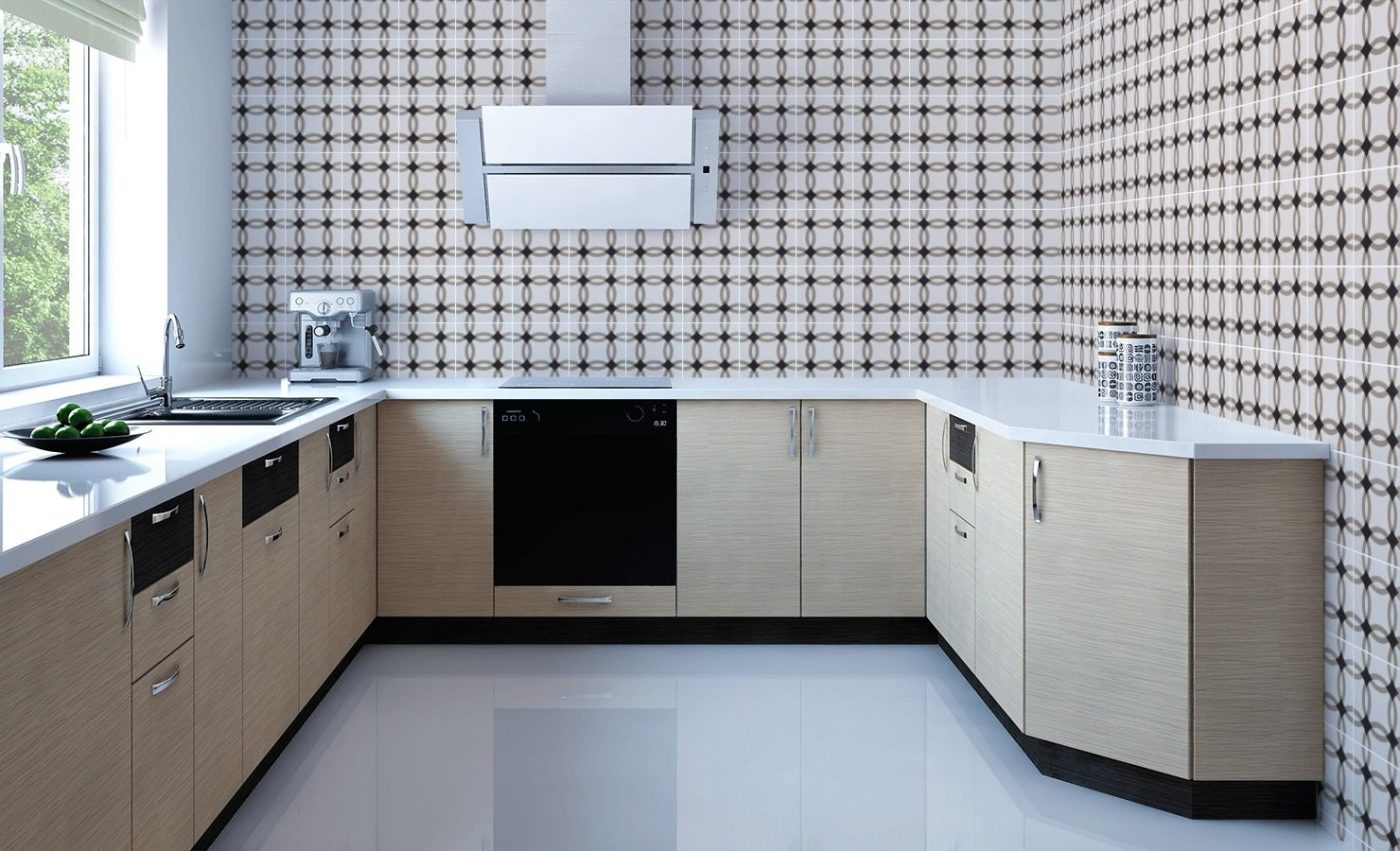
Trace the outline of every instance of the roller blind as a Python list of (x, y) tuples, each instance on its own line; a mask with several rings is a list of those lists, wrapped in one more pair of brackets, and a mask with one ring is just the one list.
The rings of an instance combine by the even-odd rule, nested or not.
[(134, 60), (136, 47), (142, 36), (142, 23), (145, 18), (144, 0), (0, 0), (0, 11), (10, 13), (61, 34), (73, 40), (126, 60)]

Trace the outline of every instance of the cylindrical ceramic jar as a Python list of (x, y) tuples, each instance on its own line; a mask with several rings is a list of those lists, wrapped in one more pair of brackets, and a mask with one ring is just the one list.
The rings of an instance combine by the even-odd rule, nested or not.
[(1156, 334), (1119, 334), (1116, 343), (1119, 365), (1119, 386), (1118, 403), (1125, 406), (1154, 405), (1158, 400), (1160, 346)]
[(1119, 380), (1119, 364), (1117, 351), (1111, 350), (1099, 350), (1096, 355), (1096, 382), (1098, 399), (1101, 404), (1110, 404), (1117, 401)]
[(1108, 350), (1115, 350), (1116, 338), (1122, 334), (1136, 333), (1137, 329), (1136, 323), (1122, 320), (1102, 320), (1097, 323), (1095, 334), (1095, 349), (1100, 352)]

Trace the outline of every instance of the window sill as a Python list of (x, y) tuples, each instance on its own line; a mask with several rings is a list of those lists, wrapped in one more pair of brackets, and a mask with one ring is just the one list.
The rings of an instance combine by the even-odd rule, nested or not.
[(142, 394), (140, 381), (134, 376), (98, 375), (56, 381), (31, 387), (0, 392), (0, 420), (6, 427), (51, 418), (56, 405), (66, 401), (77, 401), (88, 407), (100, 407), (139, 398)]

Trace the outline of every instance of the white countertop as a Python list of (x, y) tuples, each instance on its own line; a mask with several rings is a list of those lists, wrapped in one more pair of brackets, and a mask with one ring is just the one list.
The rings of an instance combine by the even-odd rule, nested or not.
[(924, 401), (1010, 440), (1199, 459), (1325, 459), (1330, 452), (1327, 444), (1175, 407), (1128, 409), (1098, 406), (1091, 386), (1060, 379), (966, 379), (903, 380), (823, 379), (752, 380), (677, 379), (668, 390), (608, 389), (504, 390), (501, 380), (385, 380), (356, 385), (288, 385), (274, 380), (227, 382), (216, 386), (179, 391), (190, 395), (333, 396), (339, 400), (277, 426), (158, 426), (136, 441), (108, 452), (82, 458), (59, 458), (0, 438), (0, 578), (10, 574), (346, 416), (385, 399), (514, 400), (556, 398), (587, 399), (766, 399), (770, 400), (907, 399)]

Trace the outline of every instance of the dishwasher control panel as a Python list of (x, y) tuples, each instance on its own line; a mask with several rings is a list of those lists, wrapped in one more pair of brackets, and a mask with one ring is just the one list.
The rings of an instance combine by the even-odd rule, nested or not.
[(584, 431), (595, 433), (665, 433), (675, 430), (675, 400), (642, 401), (638, 400), (543, 400), (526, 402), (500, 401), (496, 403), (497, 432), (546, 434)]

